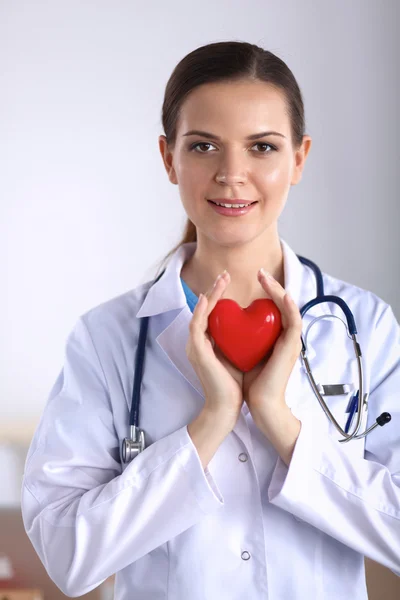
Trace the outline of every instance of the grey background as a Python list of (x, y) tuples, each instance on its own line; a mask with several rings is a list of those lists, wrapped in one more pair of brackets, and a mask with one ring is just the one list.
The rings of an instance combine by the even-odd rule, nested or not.
[(399, 160), (399, 1), (312, 1), (220, 0), (152, 2), (118, 1), (0, 1), (0, 287), (0, 304), (0, 423), (37, 421), (62, 364), (65, 339), (80, 314), (98, 304), (128, 290), (153, 277), (158, 262), (180, 238), (186, 218), (176, 186), (169, 183), (158, 148), (158, 136), (163, 133), (160, 116), (165, 85), (175, 65), (190, 51), (209, 42), (233, 40), (253, 42), (279, 55), (292, 70), (304, 95), (307, 132), (314, 139), (301, 183), (291, 188), (278, 231), (296, 252), (317, 261), (322, 270), (381, 296), (400, 318), (399, 257), (399, 200), (396, 177)]

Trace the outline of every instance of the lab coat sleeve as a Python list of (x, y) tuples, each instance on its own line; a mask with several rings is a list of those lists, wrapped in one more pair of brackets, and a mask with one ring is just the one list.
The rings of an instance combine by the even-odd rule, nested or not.
[(68, 338), (63, 368), (51, 392), (27, 455), (22, 483), (21, 509), (25, 530), (50, 577), (63, 593), (70, 597), (78, 597), (99, 586), (105, 579), (196, 524), (206, 515), (221, 508), (225, 503), (208, 470), (204, 470), (186, 425), (150, 445), (122, 470), (119, 457), (120, 441), (116, 434), (109, 394), (103, 371), (86, 325), (82, 316)]
[(390, 412), (393, 420), (384, 426), (375, 428), (365, 439), (364, 457), (346, 454), (342, 444), (331, 436), (314, 430), (310, 421), (300, 419), (302, 424), (289, 467), (279, 458), (276, 465), (268, 492), (270, 502), (310, 524), (355, 550), (389, 569), (400, 577), (400, 328), (389, 305), (385, 304), (385, 308), (378, 319), (369, 349), (372, 359), (368, 419), (367, 427), (371, 426), (382, 412)]

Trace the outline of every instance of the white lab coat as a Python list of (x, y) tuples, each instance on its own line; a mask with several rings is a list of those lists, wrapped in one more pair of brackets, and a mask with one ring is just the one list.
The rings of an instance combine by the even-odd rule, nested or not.
[[(289, 469), (255, 425), (245, 403), (235, 429), (225, 439), (204, 471), (186, 426), (200, 413), (204, 400), (202, 387), (185, 353), (191, 314), (180, 280), (180, 270), (197, 245), (192, 243), (182, 246), (169, 261), (165, 275), (148, 291), (151, 281), (94, 308), (79, 318), (67, 341), (64, 366), (53, 387), (27, 456), (22, 487), (22, 512), (26, 532), (52, 580), (70, 598), (86, 594), (116, 572), (115, 600), (305, 600), (367, 599), (363, 554), (400, 575), (400, 330), (391, 307), (373, 293), (324, 274), (325, 293), (342, 296), (354, 313), (363, 355), (365, 390), (369, 392), (368, 427), (383, 410), (391, 413), (393, 421), (361, 440), (340, 445), (341, 436), (325, 416), (309, 383), (299, 356), (287, 386), (286, 402), (302, 424)], [(353, 345), (343, 326), (344, 315), (336, 304), (329, 303), (313, 307), (303, 319), (303, 334), (316, 317), (326, 316), (315, 322), (306, 337), (311, 365), (318, 384), (351, 383), (358, 387)], [(140, 317), (150, 316), (139, 419), (146, 436), (147, 447), (130, 464), (119, 464), (120, 441), (127, 436)], [(303, 265), (283, 239), (285, 285), (300, 308), (317, 294), (312, 269)], [(327, 398), (341, 426), (345, 425), (349, 394)]]

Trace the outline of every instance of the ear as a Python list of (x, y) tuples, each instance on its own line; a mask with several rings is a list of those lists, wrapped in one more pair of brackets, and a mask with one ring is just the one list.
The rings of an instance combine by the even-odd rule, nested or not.
[(312, 144), (312, 140), (310, 136), (304, 135), (301, 147), (296, 151), (294, 156), (295, 160), (292, 176), (291, 185), (295, 185), (301, 181), (303, 171), (305, 164), (306, 159), (309, 152)]
[(175, 170), (173, 166), (173, 152), (169, 149), (165, 135), (159, 135), (159, 147), (161, 155), (163, 159), (164, 165), (168, 175), (168, 177), (171, 183), (176, 184), (178, 183)]

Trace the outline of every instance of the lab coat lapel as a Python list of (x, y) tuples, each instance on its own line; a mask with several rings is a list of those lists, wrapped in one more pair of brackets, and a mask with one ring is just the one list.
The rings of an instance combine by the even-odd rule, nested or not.
[(172, 256), (161, 279), (150, 288), (144, 301), (136, 316), (138, 318), (148, 316), (153, 317), (158, 314), (163, 320), (163, 325), (160, 332), (156, 338), (157, 342), (180, 373), (193, 387), (204, 400), (204, 396), (201, 384), (186, 354), (186, 347), (189, 335), (189, 324), (192, 318), (192, 314), (187, 304), (186, 297), (180, 279), (180, 273), (183, 265), (195, 251), (196, 241), (181, 246)]
[[(196, 241), (181, 246), (172, 256), (161, 279), (150, 288), (145, 299), (136, 316), (139, 318), (147, 316), (153, 317), (157, 315), (162, 319), (163, 324), (156, 340), (159, 345), (180, 374), (188, 381), (199, 396), (199, 402), (204, 402), (204, 395), (201, 383), (187, 357), (186, 350), (189, 334), (189, 324), (192, 317), (180, 279), (180, 273), (183, 265), (196, 250)], [(286, 242), (281, 239), (284, 261), (285, 289), (290, 292), (295, 302), (299, 308), (316, 295), (316, 289), (315, 278), (310, 268), (303, 265)], [(288, 382), (285, 398), (289, 407), (293, 410), (304, 397), (302, 393), (303, 386), (308, 386), (307, 394), (310, 395), (310, 385), (303, 369), (299, 356)], [(246, 419), (249, 410), (245, 402), (242, 411), (234, 430), (248, 448), (252, 446)], [(314, 307), (306, 314), (303, 320), (303, 334), (310, 321), (316, 317), (329, 312), (326, 304)], [(308, 355), (312, 358), (312, 352)]]

